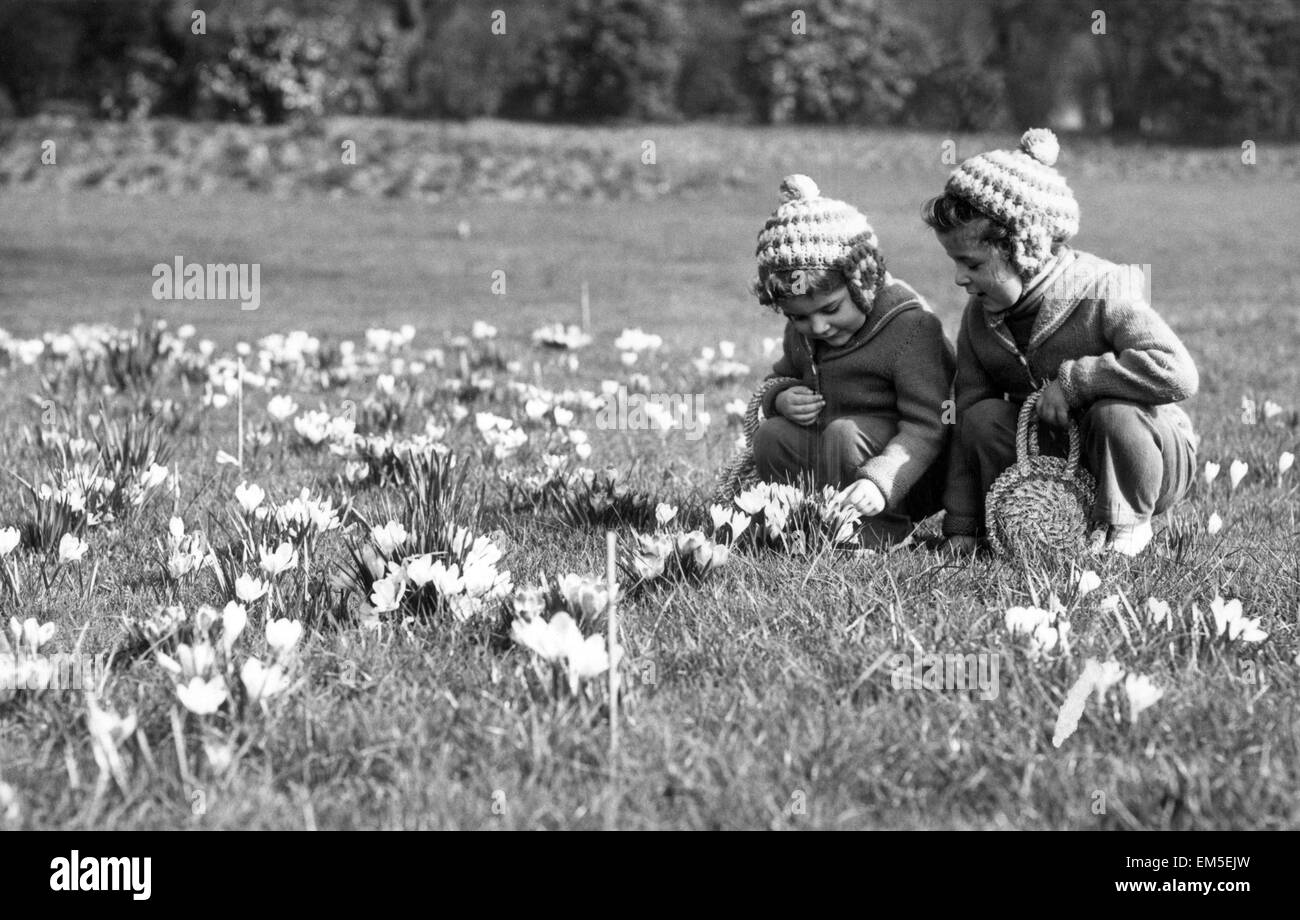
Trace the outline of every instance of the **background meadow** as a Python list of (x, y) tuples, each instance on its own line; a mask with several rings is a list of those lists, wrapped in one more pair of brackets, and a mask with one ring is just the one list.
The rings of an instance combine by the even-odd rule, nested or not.
[[(1060, 166), (1082, 204), (1081, 250), (1151, 267), (1153, 300), (1198, 360), (1202, 390), (1187, 406), (1201, 438), (1200, 458), (1223, 469), (1163, 522), (1151, 549), (1137, 560), (1076, 558), (1022, 567), (986, 557), (960, 564), (921, 545), (882, 556), (836, 550), (813, 514), (803, 552), (757, 543), (757, 518), (711, 571), (636, 584), (634, 562), (623, 574), (621, 747), (611, 760), (603, 674), (571, 685), (515, 637), (516, 591), (565, 574), (603, 578), (606, 524), (630, 554), (637, 532), (715, 531), (706, 496), (740, 429), (730, 405), (766, 374), (782, 324), (747, 295), (755, 238), (784, 174), (799, 171), (868, 212), (892, 270), (927, 297), (954, 337), (961, 304), (949, 265), (917, 214), (946, 178), (945, 141), (963, 158), (1014, 136), (705, 126), (570, 129), (483, 122), (449, 128), (341, 119), (313, 138), (282, 128), (240, 129), (240, 148), (186, 146), (202, 124), (106, 129), (87, 140), (63, 122), (23, 122), (6, 137), (0, 231), (0, 324), (5, 330), (0, 528), (19, 528), (0, 613), (58, 628), (41, 649), (114, 654), (108, 678), (95, 710), (81, 692), (22, 692), (0, 701), (0, 827), (1296, 828), (1299, 574), (1296, 469), (1279, 474), (1278, 457), (1300, 446), (1300, 276), (1293, 254), (1297, 148), (1261, 144), (1255, 166), (1235, 147), (1123, 146), (1063, 136)], [(430, 559), (494, 572), (458, 616), (441, 572), (391, 610), (347, 579), (398, 519)], [(57, 514), (25, 488), (78, 469), (75, 455), (121, 484), (116, 520), (72, 525), (89, 548), (79, 562), (59, 562)], [(698, 442), (677, 431), (600, 431), (594, 419), (603, 381), (660, 393), (700, 394), (710, 428)], [(190, 262), (259, 262), (263, 304), (153, 301), (151, 267), (180, 255)], [(998, 695), (894, 688), (889, 657), (924, 653), (1003, 654)], [(1054, 747), (1059, 710), (1090, 657), (1151, 681), (1163, 694), (1136, 715), (1122, 681), (1088, 699), (1076, 732)], [(465, 181), (424, 188), (394, 156), (365, 158), (368, 142), (383, 150), (439, 149)], [(276, 584), (273, 594), (244, 603), (247, 623), (225, 652), (220, 613), (236, 597), (236, 573)], [(1006, 610), (1049, 607), (1053, 592), (1066, 609), (1067, 634), (1012, 635)], [(534, 343), (539, 326), (580, 323), (579, 290), (590, 289), (591, 344), (570, 351)], [(586, 635), (603, 627), (594, 587), (572, 581), (545, 605), (568, 608)], [(294, 531), (292, 503), (304, 490), (337, 513), (337, 529)], [(217, 457), (238, 454), (233, 372), (244, 342), (244, 470)], [(116, 171), (167, 145), (191, 151), (134, 180)], [(465, 474), (460, 503), (438, 499), (444, 446)], [(347, 136), (360, 138), (358, 172), (319, 180)], [(274, 527), (241, 510), (241, 482), (264, 490)], [(134, 420), (136, 452), (114, 450), (101, 410), (118, 425)], [(57, 167), (27, 167), (44, 136), (65, 140)], [(275, 673), (258, 701), (241, 672), (251, 657)], [(293, 546), (294, 566), (269, 575), (257, 549)], [(472, 564), (447, 523), (492, 541)], [(406, 464), (385, 454), (385, 434), (418, 441)], [(638, 352), (614, 344), (633, 327), (663, 338)], [(579, 468), (618, 471), (603, 502)], [(1255, 626), (1218, 636), (1233, 599)], [(353, 422), (319, 437), (310, 411)], [(199, 567), (176, 578), (168, 564), (188, 552)], [(183, 625), (160, 627), (166, 607), (185, 609)], [(206, 633), (216, 662), (193, 666)], [(656, 141), (656, 164), (640, 163), (643, 139)], [(269, 157), (278, 185), (249, 170)], [(547, 455), (563, 458), (561, 478), (547, 478)], [(298, 146), (298, 168), (278, 160), (288, 143)], [(75, 331), (83, 323), (106, 323), (128, 332)], [(1087, 568), (1100, 584), (1086, 593), (1076, 579)], [(1151, 597), (1170, 605), (1168, 620), (1151, 614)], [(509, 152), (484, 166), (482, 144)], [(154, 460), (168, 478), (146, 490)], [(678, 510), (657, 526), (658, 503)], [(1231, 462), (1248, 464), (1234, 487)]]

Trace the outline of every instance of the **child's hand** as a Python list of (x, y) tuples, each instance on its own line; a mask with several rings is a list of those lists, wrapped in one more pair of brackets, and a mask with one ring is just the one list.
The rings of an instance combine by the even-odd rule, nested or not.
[(1053, 380), (1042, 392), (1036, 406), (1037, 415), (1040, 420), (1055, 427), (1063, 428), (1068, 426), (1070, 408), (1063, 389), (1059, 381)]
[(836, 501), (855, 507), (862, 515), (869, 517), (877, 515), (885, 509), (886, 503), (884, 496), (876, 485), (868, 479), (859, 479), (836, 495)]
[(799, 425), (811, 425), (825, 406), (824, 398), (807, 387), (797, 386), (782, 391), (776, 398), (774, 407), (780, 415)]

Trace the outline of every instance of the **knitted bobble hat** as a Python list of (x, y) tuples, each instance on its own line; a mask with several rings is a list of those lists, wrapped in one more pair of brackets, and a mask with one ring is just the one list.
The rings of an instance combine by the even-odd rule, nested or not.
[(846, 269), (859, 260), (864, 249), (876, 250), (877, 238), (866, 217), (854, 207), (842, 201), (821, 197), (817, 184), (809, 176), (794, 174), (784, 178), (780, 188), (781, 203), (759, 234), (756, 252), (760, 269), (775, 271), (798, 269)]
[(1072, 191), (1054, 166), (1061, 147), (1053, 132), (1044, 128), (1034, 128), (1023, 133), (1017, 150), (993, 150), (967, 159), (949, 176), (944, 192), (965, 201), (1010, 229), (1021, 267), (1032, 271), (1048, 256), (1052, 240), (1069, 240), (1079, 231), (1079, 208)]

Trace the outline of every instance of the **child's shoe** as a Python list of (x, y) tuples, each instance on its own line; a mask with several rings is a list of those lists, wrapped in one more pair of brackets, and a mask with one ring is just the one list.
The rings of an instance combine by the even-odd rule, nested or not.
[(1111, 525), (1110, 530), (1109, 550), (1134, 558), (1146, 548), (1153, 538), (1153, 529), (1150, 521), (1128, 525)]

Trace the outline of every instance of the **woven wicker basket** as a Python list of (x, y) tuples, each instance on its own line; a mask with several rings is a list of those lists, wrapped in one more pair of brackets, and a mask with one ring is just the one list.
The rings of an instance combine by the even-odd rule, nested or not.
[(753, 452), (753, 439), (763, 420), (762, 405), (764, 397), (773, 387), (801, 383), (800, 379), (787, 377), (773, 377), (762, 382), (751, 397), (743, 420), (744, 446), (736, 450), (721, 469), (712, 498), (713, 502), (727, 504), (738, 494), (758, 481), (757, 472)]
[[(1080, 465), (1080, 434), (1072, 421), (1068, 427), (1069, 449), (1066, 458), (1039, 455), (1036, 408), (1041, 391), (1030, 395), (1021, 408), (1017, 429), (1016, 463), (1003, 472), (992, 485), (986, 498), (986, 522), (988, 539), (994, 550), (1002, 555), (1017, 556), (1030, 549), (1072, 551), (1083, 546), (1088, 515), (1095, 498), (1094, 478)], [(1034, 422), (1033, 437), (1030, 432), (1031, 418)]]

